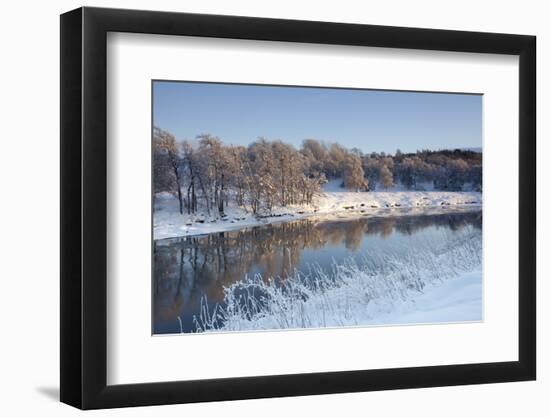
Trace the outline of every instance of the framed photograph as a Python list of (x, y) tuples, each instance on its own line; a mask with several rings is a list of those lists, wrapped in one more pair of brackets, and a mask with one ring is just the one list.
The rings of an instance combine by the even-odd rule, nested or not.
[(85, 409), (534, 380), (536, 375), (535, 37), (531, 36), (227, 16), (93, 8), (82, 8), (61, 15), (61, 401)]

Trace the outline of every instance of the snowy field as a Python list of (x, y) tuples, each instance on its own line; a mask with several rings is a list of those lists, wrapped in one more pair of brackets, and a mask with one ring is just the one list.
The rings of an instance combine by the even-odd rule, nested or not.
[(461, 207), (478, 206), (482, 205), (482, 193), (476, 192), (402, 191), (348, 192), (338, 189), (331, 191), (331, 183), (329, 189), (315, 197), (314, 205), (292, 206), (276, 208), (269, 212), (256, 216), (242, 208), (231, 204), (225, 211), (226, 216), (199, 214), (181, 215), (178, 210), (178, 200), (173, 196), (166, 193), (158, 193), (155, 199), (154, 226), (154, 240), (172, 237), (197, 235), (238, 229), (270, 223), (293, 220), (314, 216), (324, 217), (377, 216), (394, 216), (416, 214), (420, 214), (428, 209), (435, 210), (444, 210)]
[(409, 324), (426, 324), (433, 323), (434, 316), (438, 317), (439, 322), (459, 322), (478, 321), (482, 320), (482, 272), (479, 268), (456, 277), (443, 282), (438, 285), (432, 285), (424, 290), (422, 294), (406, 303), (396, 305), (393, 312), (381, 315), (368, 321), (370, 325)]
[(307, 273), (297, 271), (284, 281), (273, 279), (266, 280), (259, 275), (236, 282), (225, 288), (225, 307), (209, 310), (207, 300), (202, 303), (201, 313), (195, 318), (197, 331), (247, 331), (256, 330), (406, 324), (439, 323), (477, 321), (482, 320), (482, 247), (481, 230), (473, 228), (454, 237), (442, 245), (428, 241), (414, 245), (406, 254), (389, 254), (367, 259), (350, 258), (340, 263), (334, 263), (330, 273), (314, 267)]

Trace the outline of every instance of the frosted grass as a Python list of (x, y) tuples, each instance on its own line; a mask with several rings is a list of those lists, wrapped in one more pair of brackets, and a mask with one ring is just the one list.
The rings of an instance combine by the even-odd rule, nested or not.
[[(391, 253), (374, 250), (359, 257), (349, 257), (339, 263), (333, 262), (328, 272), (315, 264), (309, 266), (307, 271), (294, 270), (290, 276), (283, 280), (277, 277), (266, 279), (260, 275), (249, 277), (224, 288), (224, 306), (217, 305), (213, 309), (209, 308), (206, 297), (202, 298), (200, 315), (194, 317), (197, 332), (228, 331), (243, 331), (358, 326), (385, 322), (379, 318), (413, 303), (415, 299), (449, 279), (459, 280), (461, 275), (480, 269), (482, 260), (482, 245), (481, 230), (469, 227), (462, 231), (444, 233), (443, 239), (416, 239), (412, 245)], [(434, 322), (441, 321), (435, 311), (429, 319)]]

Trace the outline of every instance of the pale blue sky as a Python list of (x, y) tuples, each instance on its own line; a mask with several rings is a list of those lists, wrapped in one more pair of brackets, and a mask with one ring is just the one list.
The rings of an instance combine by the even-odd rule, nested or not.
[(299, 147), (303, 140), (309, 138), (339, 143), (348, 148), (356, 147), (365, 152), (394, 152), (398, 148), (405, 152), (413, 152), (419, 149), (450, 149), (482, 146), (482, 96), (478, 95), (315, 88), (181, 82), (153, 81), (153, 119), (154, 125), (171, 132), (179, 139), (194, 139), (198, 134), (207, 133), (218, 136), (227, 144), (247, 145), (258, 138), (279, 139)]

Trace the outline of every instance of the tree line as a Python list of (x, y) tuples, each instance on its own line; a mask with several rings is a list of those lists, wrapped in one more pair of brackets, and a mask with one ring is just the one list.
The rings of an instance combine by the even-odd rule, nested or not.
[(311, 204), (315, 195), (320, 192), (322, 184), (331, 179), (342, 179), (342, 186), (352, 191), (369, 191), (379, 189), (388, 189), (399, 183), (408, 189), (422, 189), (422, 184), (431, 183), (436, 190), (460, 191), (467, 183), (474, 189), (481, 190), (482, 180), (482, 167), (481, 154), (467, 150), (439, 151), (423, 150), (407, 154), (397, 150), (395, 154), (375, 153), (365, 154), (357, 148), (348, 149), (336, 143), (327, 143), (312, 139), (304, 140), (300, 149), (279, 140), (258, 139), (246, 147), (238, 145), (225, 145), (220, 138), (207, 134), (198, 135), (195, 141), (179, 141), (169, 132), (154, 126), (153, 131), (153, 181), (154, 193), (168, 192), (178, 197), (180, 213), (196, 213), (200, 207), (210, 215), (216, 213), (223, 216), (230, 200), (255, 214), (265, 210), (269, 212), (274, 208), (298, 204)]

